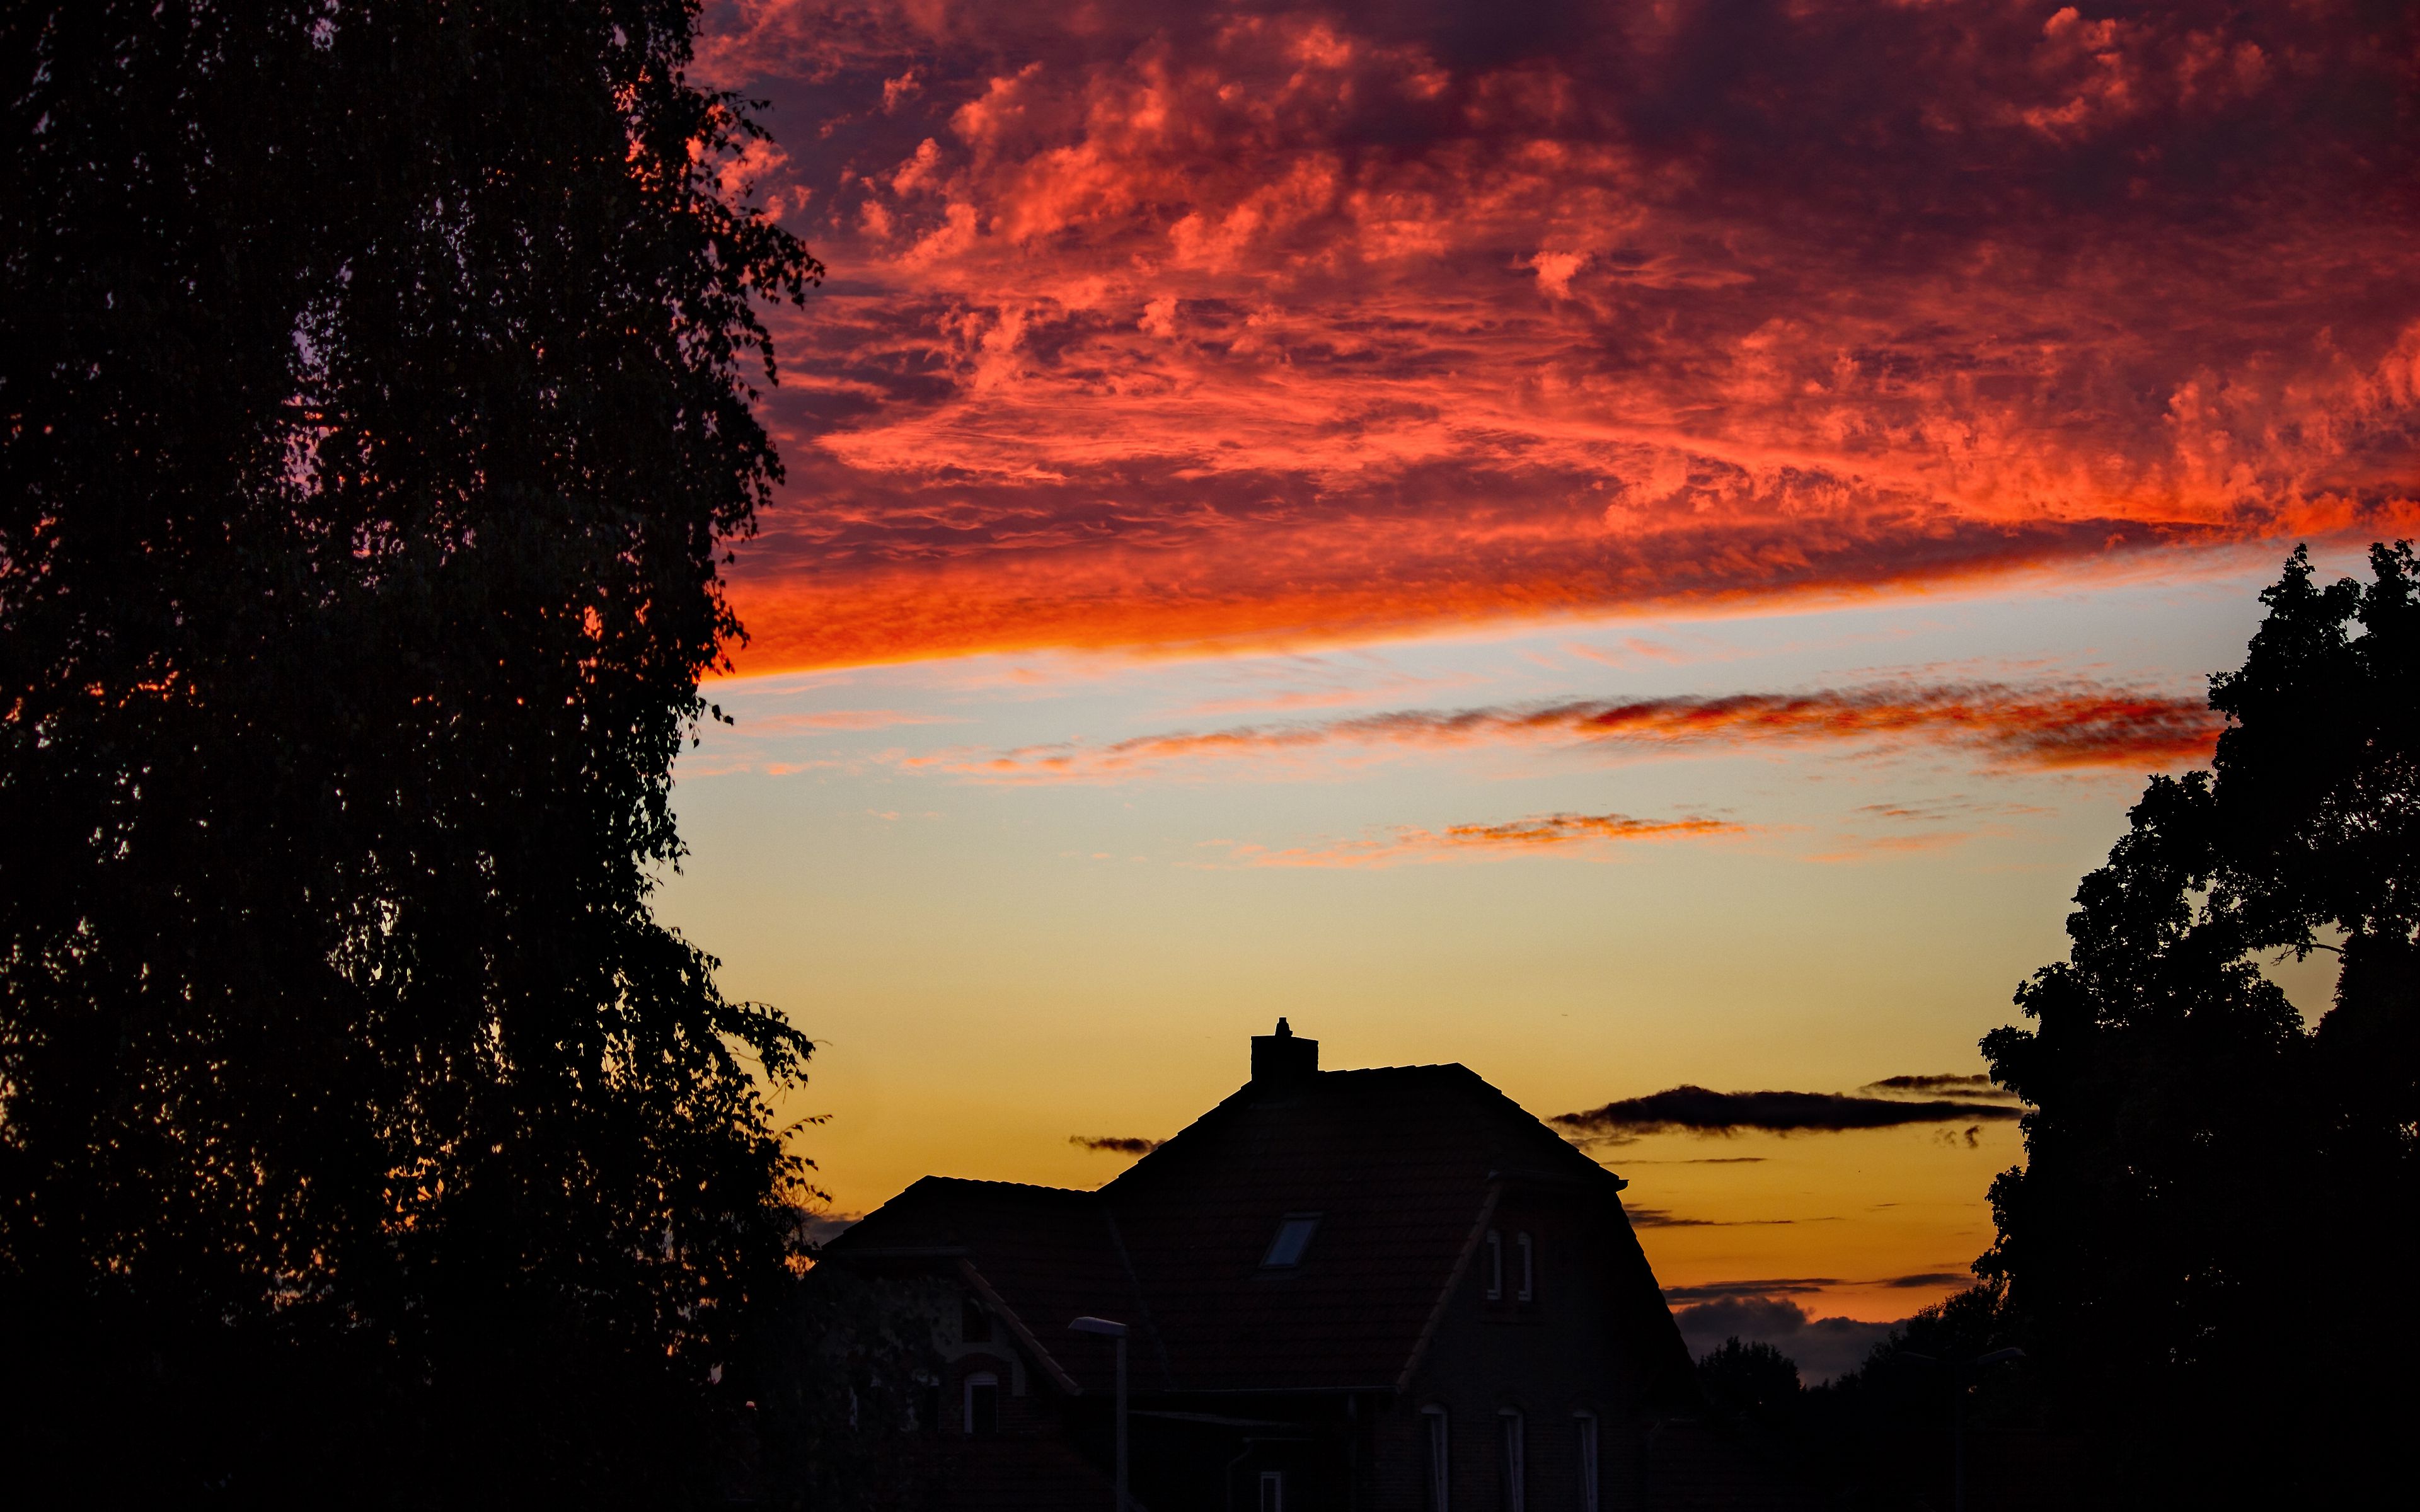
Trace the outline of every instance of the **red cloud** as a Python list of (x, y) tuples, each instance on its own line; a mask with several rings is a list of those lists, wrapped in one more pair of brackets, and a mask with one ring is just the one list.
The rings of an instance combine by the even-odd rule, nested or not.
[(1435, 831), (1408, 826), (1392, 827), (1384, 837), (1275, 850), (1249, 843), (1232, 847), (1233, 861), (1246, 866), (1321, 869), (1376, 868), (1410, 863), (1492, 859), (1552, 850), (1598, 847), (1610, 842), (1704, 839), (1750, 833), (1749, 826), (1696, 816), (1669, 821), (1642, 820), (1616, 813), (1597, 815), (1557, 813), (1493, 825), (1465, 824)]
[(839, 709), (797, 714), (771, 716), (751, 719), (748, 733), (759, 736), (811, 729), (817, 730), (867, 731), (900, 726), (954, 723), (964, 721), (954, 717), (884, 709)]
[(2093, 685), (2022, 687), (1998, 684), (1902, 685), (1798, 693), (1559, 702), (1443, 711), (1396, 711), (1326, 720), (1147, 735), (1097, 747), (1067, 745), (1025, 748), (986, 756), (950, 752), (908, 761), (988, 781), (1099, 781), (1177, 771), (1197, 764), (1234, 759), (1286, 760), (1339, 748), (1383, 750), (1542, 742), (1639, 751), (1726, 745), (1854, 741), (1888, 745), (1921, 743), (1970, 751), (1993, 765), (2040, 769), (2167, 766), (2208, 757), (2221, 726), (2202, 701)]
[(769, 403), (792, 476), (734, 581), (756, 671), (1047, 645), (1158, 647), (1346, 639), (1462, 621), (1787, 593), (1873, 591), (2139, 549), (2420, 530), (2420, 284), (2405, 250), (2420, 201), (2408, 36), (2388, 9), (2181, 6), (2113, 19), (2057, 5), (1551, 7), (1343, 8), (1086, 6), (1061, 23), (1026, 7), (759, 0), (717, 8), (703, 64), (726, 84), (772, 99), (785, 150), (751, 165), (835, 270), (824, 296), (781, 327), (790, 381)]

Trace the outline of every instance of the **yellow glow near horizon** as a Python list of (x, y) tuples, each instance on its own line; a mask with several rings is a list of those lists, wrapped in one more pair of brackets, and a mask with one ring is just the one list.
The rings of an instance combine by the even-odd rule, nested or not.
[[(1907, 684), (2192, 688), (2194, 670), (2230, 664), (2257, 614), (2254, 576), (2213, 583), (2100, 585), (2055, 599), (1981, 599), (1423, 642), (1316, 656), (931, 664), (722, 685), (739, 725), (709, 730), (675, 793), (693, 856), (662, 895), (667, 917), (723, 961), (726, 991), (780, 1005), (822, 1045), (786, 1115), (830, 1114), (800, 1136), (839, 1214), (865, 1211), (928, 1172), (1091, 1188), (1124, 1166), (1070, 1136), (1167, 1137), (1243, 1083), (1249, 1037), (1287, 1014), (1332, 1067), (1463, 1062), (1542, 1118), (1676, 1086), (1844, 1092), (1894, 1074), (1979, 1072), (1978, 1037), (2015, 1017), (2009, 995), (2024, 975), (2063, 954), (2069, 895), (2122, 828), (2140, 770), (2015, 764), (1985, 748), (1865, 727), (1775, 744), (1756, 730), (1645, 750), (1579, 737), (1377, 749), (1264, 742), (1209, 764), (1039, 783), (990, 780), (985, 753), (1106, 748), (1168, 731), (1311, 729), (1360, 712)], [(1988, 1180), (2022, 1156), (2012, 1123), (1831, 1134), (1661, 1136), (1592, 1150), (1631, 1180), (1633, 1205), (1672, 1217), (1640, 1230), (1667, 1287), (1817, 1278), (1794, 1296), (1814, 1315), (1896, 1318), (1947, 1292), (1964, 1267), (1989, 1243)], [(1404, 837), (1539, 827), (1538, 815), (1719, 818), (1687, 836), (1563, 824), (1547, 843), (1407, 851)], [(1310, 850), (1372, 865), (1265, 865)], [(2309, 965), (2295, 995), (2323, 1007), (2327, 985)]]

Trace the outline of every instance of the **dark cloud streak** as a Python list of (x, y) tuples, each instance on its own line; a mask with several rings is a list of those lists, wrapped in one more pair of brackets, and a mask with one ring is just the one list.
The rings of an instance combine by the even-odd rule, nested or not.
[(1682, 1086), (1637, 1098), (1619, 1100), (1591, 1110), (1557, 1115), (1549, 1122), (1584, 1134), (1632, 1137), (1671, 1132), (1730, 1134), (1748, 1131), (1780, 1134), (1837, 1132), (2019, 1118), (2021, 1110), (2009, 1104), (1939, 1100), (1916, 1101), (1816, 1092), (1775, 1091), (1717, 1092), (1697, 1086)]
[(1724, 1298), (1756, 1298), (1797, 1294), (1813, 1294), (1842, 1284), (1838, 1277), (1799, 1277), (1712, 1283), (1663, 1288), (1667, 1301), (1675, 1304), (1701, 1303)]
[(1094, 1136), (1070, 1135), (1069, 1143), (1094, 1152), (1107, 1152), (1139, 1156), (1148, 1153), (1165, 1141), (1137, 1136)]
[(1942, 1074), (1890, 1076), (1867, 1085), (1859, 1090), (1888, 1095), (1947, 1095), (1959, 1097), (2014, 1101), (2015, 1094), (1993, 1082), (1988, 1076), (1980, 1074), (1946, 1073)]
[(1975, 1277), (1969, 1273), (1946, 1273), (1932, 1272), (1914, 1273), (1889, 1278), (1879, 1284), (1895, 1288), (1925, 1288), (1947, 1286), (1963, 1288), (1974, 1285)]
[(1634, 1227), (1776, 1227), (1792, 1225), (1804, 1221), (1823, 1222), (1831, 1220), (1804, 1220), (1782, 1218), (1715, 1220), (1681, 1216), (1663, 1209), (1625, 1205), (1625, 1212)]

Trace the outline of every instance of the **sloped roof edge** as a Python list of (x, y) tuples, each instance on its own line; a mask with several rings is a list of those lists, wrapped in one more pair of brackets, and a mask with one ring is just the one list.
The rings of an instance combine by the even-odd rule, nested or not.
[(957, 1267), (959, 1273), (983, 1301), (985, 1306), (1005, 1323), (1019, 1344), (1028, 1350), (1060, 1387), (1072, 1396), (1083, 1395), (1081, 1385), (1061, 1365), (1016, 1312), (985, 1279), (971, 1259), (960, 1258)]
[(1505, 1183), (1498, 1180), (1491, 1181), (1475, 1221), (1393, 1385), (1398, 1394), (1408, 1390), (1423, 1357), (1470, 1265), (1497, 1209)]

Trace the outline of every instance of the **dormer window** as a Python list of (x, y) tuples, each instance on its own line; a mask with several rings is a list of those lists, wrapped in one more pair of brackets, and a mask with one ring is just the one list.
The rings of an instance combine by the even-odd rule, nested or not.
[(1515, 1300), (1524, 1303), (1531, 1302), (1534, 1295), (1534, 1252), (1531, 1236), (1525, 1231), (1516, 1235), (1518, 1286)]
[(1485, 1246), (1484, 1300), (1492, 1302), (1502, 1300), (1504, 1288), (1504, 1248), (1501, 1233), (1490, 1228), (1485, 1235)]
[(1282, 1218), (1262, 1263), (1264, 1269), (1292, 1268), (1298, 1265), (1317, 1228), (1321, 1215), (1317, 1213), (1291, 1213)]

